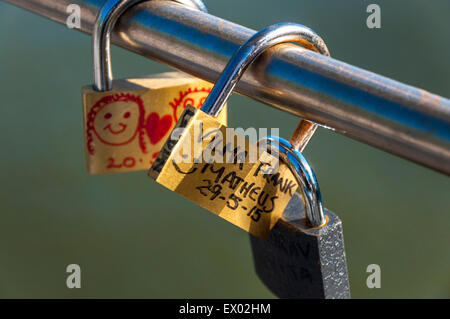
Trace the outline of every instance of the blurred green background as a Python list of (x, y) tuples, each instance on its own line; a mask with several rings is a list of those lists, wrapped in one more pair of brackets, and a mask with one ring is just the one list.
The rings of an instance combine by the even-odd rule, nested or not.
[[(0, 120), (1, 134), (0, 179), (0, 297), (39, 298), (93, 298), (209, 298), (274, 297), (255, 276), (247, 234), (152, 181), (142, 172), (89, 177), (85, 171), (80, 86), (92, 83), (90, 37), (5, 3), (0, 3), (0, 90), (2, 109)], [(326, 207), (338, 214), (343, 221), (352, 295), (356, 298), (409, 298), (450, 297), (450, 181), (448, 177), (321, 128), (305, 152), (319, 179)], [(333, 57), (450, 98), (450, 4), (448, 0), (347, 1), (253, 0), (206, 0), (211, 14), (257, 29), (273, 23), (287, 21), (298, 22), (311, 27), (325, 39)], [(233, 96), (229, 105), (246, 105), (241, 108), (230, 107), (230, 127), (280, 127), (282, 137), (289, 137), (299, 119), (240, 96)], [(114, 72), (117, 78), (167, 71), (166, 67), (114, 46), (113, 50)], [(366, 6), (374, 1), (381, 6), (382, 29), (370, 31), (366, 26)], [(82, 270), (81, 289), (66, 289), (66, 266), (72, 263), (80, 264)], [(373, 263), (381, 265), (381, 289), (368, 289), (366, 267)]]

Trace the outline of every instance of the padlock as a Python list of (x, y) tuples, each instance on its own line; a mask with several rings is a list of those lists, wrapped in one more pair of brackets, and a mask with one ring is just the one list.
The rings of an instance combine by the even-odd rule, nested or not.
[(200, 110), (188, 106), (149, 171), (149, 176), (167, 188), (178, 193), (226, 220), (258, 237), (265, 238), (280, 217), (284, 209), (295, 192), (297, 185), (291, 171), (284, 165), (278, 166), (278, 159), (261, 149), (257, 150), (257, 145), (248, 141), (242, 136), (228, 130), (226, 126), (218, 121), (216, 117), (220, 114), (224, 104), (246, 69), (263, 51), (277, 44), (288, 42), (296, 42), (321, 53), (328, 52), (322, 39), (310, 29), (298, 24), (283, 23), (268, 27), (255, 34), (242, 45), (232, 57)]
[[(144, 77), (113, 80), (110, 62), (110, 33), (119, 17), (131, 6), (144, 0), (111, 0), (105, 2), (97, 17), (92, 40), (93, 50), (94, 84), (82, 88), (86, 161), (87, 169), (90, 174), (95, 174), (132, 171), (148, 169), (152, 164), (184, 109), (188, 104), (198, 108), (202, 105), (213, 85), (207, 82), (180, 72), (170, 72)], [(206, 10), (200, 0), (184, 0), (194, 8)], [(226, 124), (226, 112), (218, 119)]]
[(332, 212), (323, 208), (320, 189), (315, 174), (307, 161), (299, 151), (289, 142), (281, 138), (268, 137), (267, 140), (271, 146), (272, 150), (278, 151), (283, 162), (287, 164), (294, 173), (302, 191), (302, 198), (297, 193), (292, 197), (281, 218), (275, 226), (266, 240), (261, 239), (250, 235), (251, 244), (256, 272), (265, 285), (277, 296), (281, 298), (320, 299), (331, 299), (350, 298), (350, 292), (342, 225), (341, 219)]

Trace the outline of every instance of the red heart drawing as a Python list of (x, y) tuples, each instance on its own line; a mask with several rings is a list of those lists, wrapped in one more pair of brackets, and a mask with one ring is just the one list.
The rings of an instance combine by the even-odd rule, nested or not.
[(172, 122), (172, 118), (169, 114), (164, 116), (160, 119), (159, 115), (155, 112), (154, 112), (149, 115), (147, 119), (146, 126), (147, 135), (149, 136), (151, 144), (157, 144), (167, 133), (170, 129)]

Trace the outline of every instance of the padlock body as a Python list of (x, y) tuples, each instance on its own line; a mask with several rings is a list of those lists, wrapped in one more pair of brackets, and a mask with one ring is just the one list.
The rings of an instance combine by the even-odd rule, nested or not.
[[(193, 107), (187, 107), (177, 124), (174, 131), (179, 131), (176, 136), (172, 135), (162, 149), (150, 170), (148, 175), (159, 183), (196, 203), (206, 209), (258, 237), (265, 238), (279, 218), (298, 186), (292, 172), (275, 157), (263, 150), (260, 155), (257, 145), (248, 141), (245, 137), (230, 131), (227, 126), (216, 119)], [(267, 173), (272, 166), (276, 171)], [(206, 155), (213, 155), (212, 159)]]
[[(170, 72), (139, 78), (114, 80), (112, 90), (104, 92), (96, 92), (91, 85), (82, 88), (86, 163), (88, 172), (92, 174), (123, 172), (148, 169), (154, 161), (168, 136), (187, 104), (191, 104), (198, 108), (202, 105), (212, 86), (210, 83), (201, 80), (179, 72)], [(226, 110), (219, 119), (226, 122)]]
[(268, 288), (277, 296), (281, 298), (316, 299), (333, 299), (350, 298), (350, 292), (342, 226), (341, 220), (333, 213), (325, 208), (324, 212), (327, 220), (325, 227), (313, 228), (307, 225), (303, 202), (299, 194), (295, 194), (286, 208), (282, 216), (266, 240), (262, 240), (253, 236), (250, 237), (255, 269), (259, 277)]

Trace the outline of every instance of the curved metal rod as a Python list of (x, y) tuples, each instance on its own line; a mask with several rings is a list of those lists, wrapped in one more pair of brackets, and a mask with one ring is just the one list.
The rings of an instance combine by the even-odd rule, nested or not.
[[(96, 19), (94, 29), (93, 28), (92, 40), (94, 80), (94, 89), (101, 92), (111, 90), (113, 78), (111, 64), (110, 41), (110, 35), (118, 19), (123, 13), (136, 4), (146, 1), (152, 1), (150, 0), (107, 0), (99, 12)], [(201, 0), (171, 0), (181, 4), (187, 5), (202, 11), (207, 12), (206, 6), (204, 4)]]
[(328, 48), (322, 38), (309, 28), (300, 24), (290, 23), (280, 23), (266, 27), (252, 36), (238, 48), (224, 69), (222, 73), (206, 99), (201, 109), (204, 113), (217, 117), (219, 114), (233, 90), (245, 71), (258, 56), (266, 50), (278, 44), (289, 42), (295, 42), (324, 55), (329, 56)]
[(314, 227), (320, 227), (326, 225), (326, 219), (324, 215), (320, 188), (314, 172), (305, 157), (300, 152), (295, 150), (290, 142), (282, 138), (274, 136), (268, 136), (259, 143), (267, 142), (267, 146), (271, 149), (269, 150), (278, 152), (279, 156), (286, 165), (290, 168), (296, 179), (303, 196), (302, 197), (305, 208), (305, 214), (309, 224)]

